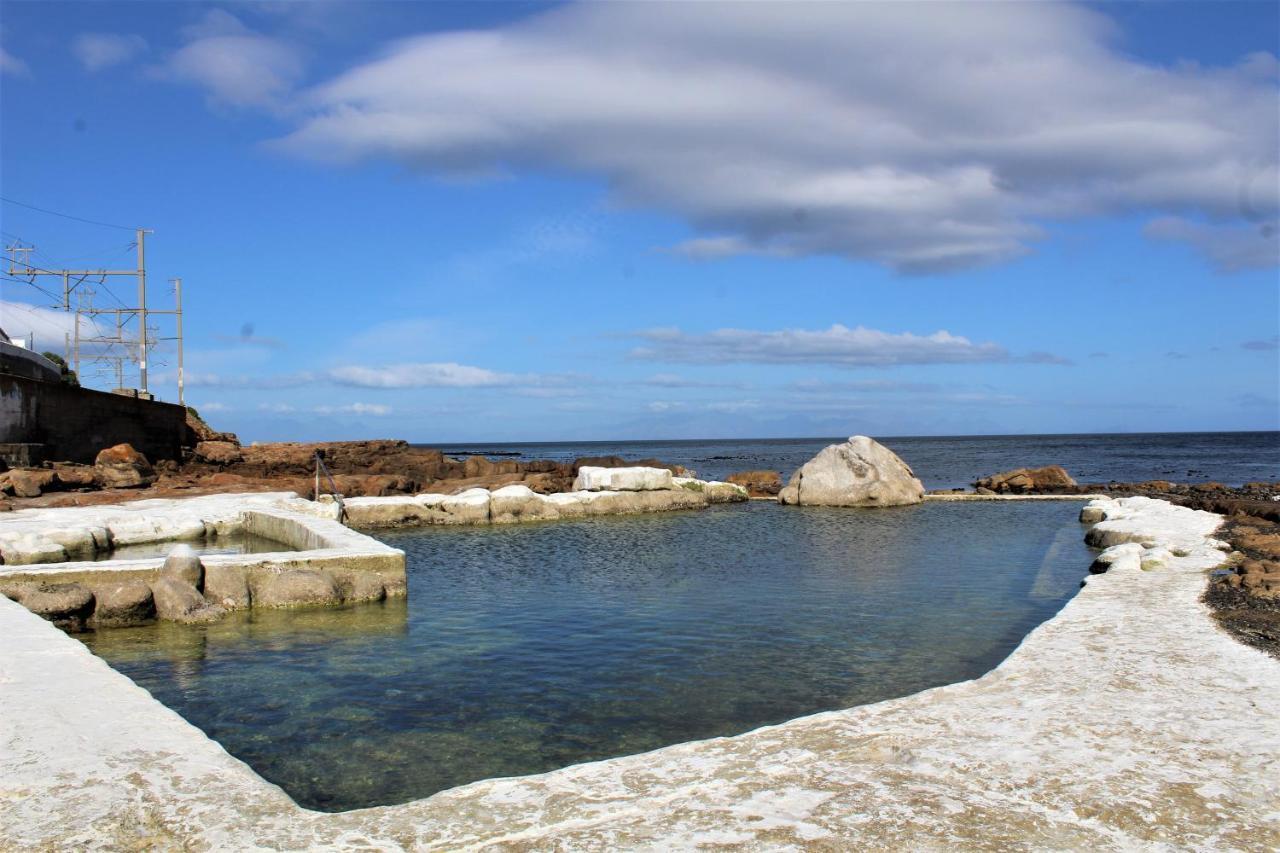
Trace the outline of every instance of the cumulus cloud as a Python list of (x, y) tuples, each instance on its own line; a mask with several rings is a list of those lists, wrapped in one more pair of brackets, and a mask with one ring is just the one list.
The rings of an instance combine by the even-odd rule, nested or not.
[(1274, 222), (1248, 223), (1242, 225), (1200, 223), (1177, 217), (1162, 217), (1149, 223), (1143, 231), (1147, 236), (1156, 239), (1177, 241), (1187, 243), (1202, 252), (1218, 270), (1225, 272), (1238, 272), (1253, 269), (1267, 269), (1280, 264), (1280, 230)]
[(1280, 350), (1280, 335), (1267, 339), (1251, 340), (1240, 344), (1243, 349), (1255, 351), (1275, 351)]
[(132, 34), (93, 33), (82, 33), (74, 39), (71, 46), (72, 53), (88, 71), (95, 72), (109, 67), (127, 62), (147, 50), (147, 42), (140, 35)]
[(172, 54), (157, 72), (161, 77), (202, 86), (213, 102), (239, 107), (277, 108), (292, 91), (302, 76), (304, 68), (301, 52), (291, 43), (251, 30), (231, 14), (220, 9), (212, 9), (198, 23), (183, 30), (188, 42)]
[(1046, 352), (1016, 357), (995, 343), (976, 343), (943, 330), (927, 335), (885, 332), (860, 326), (851, 328), (836, 324), (825, 330), (788, 329), (776, 331), (723, 329), (701, 334), (687, 333), (675, 328), (649, 330), (635, 333), (646, 344), (631, 351), (632, 358), (678, 363), (703, 364), (753, 363), (764, 364), (821, 364), (848, 367), (877, 367), (953, 363), (983, 363), (1025, 361), (1041, 363), (1070, 363)]
[(7, 74), (17, 76), (30, 76), (30, 70), (26, 62), (1, 47), (0, 48), (0, 74)]
[[(622, 203), (671, 211), (686, 219), (696, 233), (676, 250), (707, 259), (740, 253), (830, 254), (875, 261), (905, 272), (939, 271), (1000, 262), (1030, 250), (1047, 220), (1154, 212), (1200, 215), (1222, 226), (1276, 220), (1280, 123), (1275, 106), (1279, 65), (1272, 54), (1256, 53), (1229, 67), (1147, 65), (1115, 47), (1117, 28), (1100, 10), (1053, 2), (1001, 4), (998, 15), (966, 3), (809, 3), (800, 15), (789, 3), (675, 3), (671, 4), (583, 3), (563, 6), (496, 29), (438, 33), (411, 38), (305, 94), (306, 118), (279, 145), (313, 157), (342, 160), (384, 157), (439, 174), (480, 174), (530, 168), (603, 177)], [(1153, 234), (1187, 240), (1210, 254), (1217, 239), (1159, 224)], [(1230, 266), (1257, 260), (1232, 251), (1216, 261)]]
[(512, 385), (522, 381), (521, 377), (472, 366), (447, 362), (443, 363), (406, 363), (375, 367), (353, 365), (335, 368), (328, 373), (335, 382), (343, 385), (372, 388), (413, 388), (442, 387), (463, 388)]

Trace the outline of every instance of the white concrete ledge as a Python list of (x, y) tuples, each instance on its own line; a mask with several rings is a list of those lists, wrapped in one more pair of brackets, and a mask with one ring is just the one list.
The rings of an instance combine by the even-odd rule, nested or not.
[(519, 483), (492, 490), (473, 488), (456, 495), (424, 494), (413, 496), (359, 497), (344, 500), (347, 522), (359, 528), (380, 528), (426, 525), (469, 525), (504, 524), (591, 516), (642, 513), (704, 508), (713, 504), (748, 500), (746, 488), (729, 483), (674, 477), (665, 469), (635, 467), (614, 469), (583, 467), (577, 483), (587, 487), (571, 492), (542, 495)]
[(10, 601), (0, 605), (0, 849), (134, 848), (241, 849), (686, 849), (703, 844), (780, 850), (816, 845), (836, 849), (1277, 849), (1280, 836), (1280, 662), (1235, 642), (1217, 628), (1201, 602), (1205, 573), (1222, 559), (1211, 537), (1220, 518), (1139, 497), (1097, 502), (1111, 528), (1152, 541), (1120, 543), (1139, 554), (1168, 551), (1159, 564), (1098, 574), (1058, 615), (1034, 630), (1000, 667), (978, 679), (868, 706), (811, 716), (736, 737), (697, 742), (524, 778), (483, 781), (407, 804), (328, 815), (307, 811), (67, 636)]
[[(288, 492), (213, 495), (182, 499), (155, 499), (115, 505), (20, 510), (0, 516), (0, 593), (12, 592), (32, 583), (78, 583), (94, 589), (108, 582), (139, 580), (151, 584), (158, 579), (164, 557), (92, 560), (93, 553), (121, 546), (147, 543), (192, 541), (209, 536), (225, 536), (243, 532), (274, 540), (294, 550), (261, 553), (202, 555), (201, 560), (208, 572), (219, 568), (234, 572), (247, 583), (268, 575), (294, 570), (327, 571), (339, 584), (360, 586), (358, 575), (375, 575), (385, 595), (402, 596), (406, 591), (404, 553), (336, 522), (336, 507), (322, 507)], [(223, 605), (232, 608), (250, 606), (248, 599)]]

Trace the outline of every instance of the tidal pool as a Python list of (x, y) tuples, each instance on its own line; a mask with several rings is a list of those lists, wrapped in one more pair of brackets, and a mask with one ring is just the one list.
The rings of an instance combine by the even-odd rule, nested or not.
[(980, 675), (1000, 662), (1032, 628), (1055, 613), (1077, 590), (1091, 560), (1073, 502), (934, 503), (889, 510), (799, 508), (756, 502), (692, 512), (477, 528), (428, 528), (377, 534), (408, 554), (409, 599), (340, 609), (240, 613), (208, 626), (159, 625), (79, 635), (87, 646), (308, 807), (330, 811), (403, 802), (482, 778), (527, 774), (702, 738), (734, 734), (806, 714), (873, 702)]

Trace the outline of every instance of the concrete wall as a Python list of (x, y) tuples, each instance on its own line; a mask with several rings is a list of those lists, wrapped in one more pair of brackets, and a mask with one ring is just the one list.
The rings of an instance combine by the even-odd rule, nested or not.
[(44, 460), (92, 463), (98, 452), (106, 447), (127, 442), (153, 462), (162, 459), (180, 460), (185, 426), (185, 409), (180, 406), (37, 380), (0, 372), (0, 444), (42, 444)]

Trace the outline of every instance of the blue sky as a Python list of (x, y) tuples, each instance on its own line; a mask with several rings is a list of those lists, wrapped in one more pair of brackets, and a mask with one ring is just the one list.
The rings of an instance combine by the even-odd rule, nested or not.
[[(958, 4), (109, 3), (4, 2), (0, 34), (0, 181), (4, 240), (35, 244), (37, 267), (129, 265), (131, 232), (36, 212), (24, 204), (107, 223), (147, 226), (151, 305), (168, 308), (167, 278), (185, 280), (188, 402), (247, 440), (401, 437), (416, 441), (456, 441), (1262, 429), (1280, 429), (1280, 289), (1277, 276), (1278, 9), (1274, 3)], [(65, 321), (30, 284), (0, 280), (0, 326), (60, 350)], [(153, 356), (152, 390), (175, 400), (172, 352)], [(123, 278), (111, 289), (128, 302), (133, 283)]]

